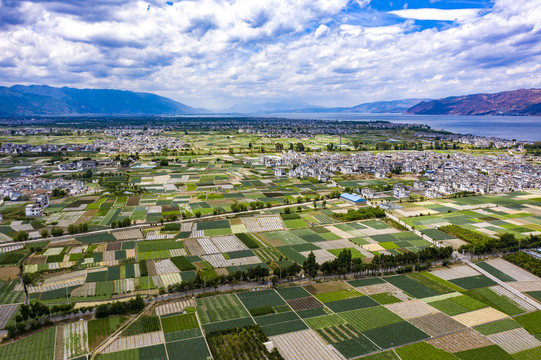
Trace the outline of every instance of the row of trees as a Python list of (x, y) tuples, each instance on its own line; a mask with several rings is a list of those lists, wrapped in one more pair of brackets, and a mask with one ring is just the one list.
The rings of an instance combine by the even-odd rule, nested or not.
[(117, 302), (99, 305), (96, 310), (96, 318), (102, 318), (107, 317), (111, 315), (124, 315), (137, 313), (141, 311), (145, 308), (145, 303), (143, 299), (139, 294), (137, 297), (126, 302)]
[(70, 224), (67, 229), (68, 233), (70, 234), (83, 233), (88, 231), (89, 230), (89, 226), (88, 223), (82, 223), (77, 225), (73, 224)]
[(510, 254), (504, 256), (504, 260), (505, 259), (528, 271), (537, 276), (541, 276), (541, 260), (523, 252), (517, 252)]
[(14, 324), (7, 325), (5, 329), (8, 333), (8, 337), (11, 338), (21, 335), (29, 331), (33, 331), (52, 324), (48, 317), (54, 314), (61, 314), (65, 315), (71, 312), (79, 311), (74, 309), (72, 304), (55, 305), (51, 307), (43, 304), (38, 301), (30, 305), (21, 304), (14, 319), (15, 320)]
[(233, 284), (240, 282), (265, 280), (269, 275), (269, 268), (258, 265), (255, 267), (249, 267), (244, 271), (240, 270), (226, 275), (221, 275), (217, 277), (206, 278), (202, 277), (198, 273), (193, 280), (183, 281), (180, 283), (169, 285), (167, 289), (168, 293), (181, 292), (208, 287), (217, 287), (218, 285)]
[(337, 258), (319, 265), (316, 261), (315, 255), (311, 252), (303, 264), (303, 269), (305, 274), (313, 278), (321, 271), (325, 276), (334, 275), (344, 275), (348, 273), (368, 275), (381, 272), (398, 271), (412, 271), (415, 264), (417, 269), (422, 268), (428, 268), (431, 262), (441, 260), (446, 261), (450, 259), (453, 251), (452, 247), (436, 248), (438, 247), (431, 247), (421, 250), (417, 253), (409, 252), (403, 254), (389, 255), (375, 255), (371, 263), (364, 263), (361, 258), (353, 258), (352, 254), (350, 249), (345, 249), (340, 252)]
[(342, 221), (350, 221), (367, 219), (374, 218), (383, 218), (387, 216), (384, 210), (380, 208), (370, 207), (366, 207), (364, 208), (360, 208), (356, 210), (351, 209), (346, 213), (336, 213), (332, 216)]
[(492, 237), (472, 230), (466, 229), (457, 225), (449, 225), (440, 227), (439, 229), (451, 235), (468, 242), (468, 244), (462, 245), (459, 250), (474, 254), (482, 254), (504, 252), (514, 252), (520, 249), (536, 248), (541, 246), (541, 237), (531, 235), (523, 239), (516, 239), (515, 235), (511, 233), (506, 233), (502, 234), (497, 237)]
[(111, 227), (114, 228), (121, 228), (130, 226), (132, 223), (131, 219), (128, 217), (127, 217), (122, 220), (114, 221), (111, 223)]

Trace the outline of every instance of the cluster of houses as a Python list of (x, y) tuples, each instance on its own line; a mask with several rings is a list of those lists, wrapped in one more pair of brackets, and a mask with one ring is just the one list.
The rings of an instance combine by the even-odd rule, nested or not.
[[(284, 176), (301, 178), (314, 177), (323, 182), (327, 182), (338, 172), (345, 174), (370, 174), (377, 178), (384, 178), (390, 173), (409, 173), (418, 174), (420, 180), (414, 182), (411, 187), (396, 182), (393, 188), (393, 197), (406, 198), (413, 191), (424, 193), (426, 197), (435, 198), (460, 192), (473, 192), (482, 194), (524, 190), (541, 187), (541, 166), (530, 163), (519, 157), (506, 155), (492, 156), (474, 156), (459, 152), (448, 154), (435, 152), (413, 151), (389, 152), (375, 154), (367, 152), (350, 154), (325, 152), (310, 154), (289, 151), (281, 156), (261, 156), (260, 163), (274, 168), (275, 176), (280, 177)], [(367, 188), (361, 190), (361, 195), (369, 199), (377, 197), (376, 193)]]
[(135, 135), (131, 136), (122, 136), (112, 141), (108, 140), (96, 140), (93, 145), (100, 149), (100, 152), (108, 154), (125, 153), (134, 153), (145, 154), (158, 153), (165, 149), (172, 150), (180, 150), (189, 147), (188, 144), (177, 137), (169, 137), (145, 135)]
[(0, 147), (0, 153), (11, 154), (34, 153), (46, 153), (69, 152), (88, 152), (97, 151), (97, 146), (89, 144), (67, 145), (46, 144), (42, 145), (19, 144), (7, 143), (3, 143)]
[(511, 140), (493, 137), (487, 137), (472, 135), (450, 134), (444, 134), (432, 132), (416, 132), (415, 137), (426, 138), (441, 141), (446, 141), (457, 142), (470, 145), (473, 145), (480, 148), (488, 148), (492, 147), (497, 148), (506, 148), (513, 147), (518, 145), (519, 150), (524, 150), (523, 144), (531, 142), (527, 141), (523, 141)]
[(99, 166), (116, 166), (120, 164), (120, 162), (115, 160), (111, 158), (99, 158), (101, 159), (77, 160), (71, 161), (58, 164), (54, 172), (77, 172), (84, 171), (90, 169), (95, 169)]
[(427, 125), (416, 125), (381, 121), (359, 122), (328, 121), (301, 119), (260, 119), (256, 122), (244, 122), (239, 124), (238, 131), (240, 133), (258, 134), (269, 137), (288, 138), (294, 138), (311, 137), (315, 135), (325, 134), (330, 135), (349, 135), (357, 133), (363, 129), (397, 129), (408, 128), (414, 126), (429, 129)]
[(55, 189), (65, 190), (66, 194), (71, 195), (77, 195), (87, 190), (87, 188), (82, 181), (67, 181), (61, 178), (53, 179), (45, 179), (37, 177), (20, 177), (16, 178), (0, 178), (0, 197), (3, 199), (9, 198), (10, 201), (18, 201), (36, 194), (41, 194), (50, 192)]

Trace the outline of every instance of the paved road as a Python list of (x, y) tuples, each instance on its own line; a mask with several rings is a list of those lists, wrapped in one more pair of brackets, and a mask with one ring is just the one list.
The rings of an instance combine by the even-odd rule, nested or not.
[(458, 257), (461, 261), (468, 265), (480, 273), (491, 279), (499, 285), (511, 292), (515, 295), (522, 299), (523, 299), (536, 308), (536, 309), (541, 310), (541, 305), (535, 301), (501, 280), (489, 273), (477, 265), (471, 262), (468, 256), (460, 255), (459, 253)]

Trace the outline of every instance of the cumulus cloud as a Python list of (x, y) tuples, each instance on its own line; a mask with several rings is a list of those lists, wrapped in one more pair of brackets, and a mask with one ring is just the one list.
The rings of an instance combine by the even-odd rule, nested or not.
[(431, 20), (454, 21), (461, 22), (470, 21), (476, 18), (481, 10), (479, 9), (446, 9), (424, 8), (419, 9), (407, 9), (392, 11), (389, 12), (400, 17), (405, 18), (421, 20)]
[[(174, 1), (169, 5), (162, 1), (96, 0), (0, 0), (0, 82), (4, 85), (19, 83), (45, 83), (65, 86), (115, 88), (155, 92), (197, 106), (213, 108), (226, 107), (245, 98), (258, 100), (287, 97), (321, 105), (352, 105), (366, 101), (415, 97), (432, 97), (483, 91), (497, 91), (520, 87), (534, 87), (540, 84), (539, 65), (541, 61), (541, 0), (497, 0), (492, 9), (406, 9), (389, 12), (379, 12), (371, 8), (368, 0), (312, 0), (286, 1), (220, 0)], [(452, 25), (440, 30), (419, 21), (453, 21)], [(378, 17), (395, 19), (387, 22), (376, 21)]]

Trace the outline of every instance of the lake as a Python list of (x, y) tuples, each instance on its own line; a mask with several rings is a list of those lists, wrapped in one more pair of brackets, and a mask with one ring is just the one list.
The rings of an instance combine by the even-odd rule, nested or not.
[(301, 119), (341, 120), (342, 121), (370, 121), (379, 120), (400, 123), (407, 123), (424, 124), (428, 125), (433, 129), (441, 129), (462, 134), (470, 134), (482, 136), (532, 141), (541, 141), (541, 117), (535, 116), (480, 116), (414, 115), (392, 114), (358, 114), (336, 113), (281, 113), (279, 114), (251, 114), (246, 116), (290, 118)]

